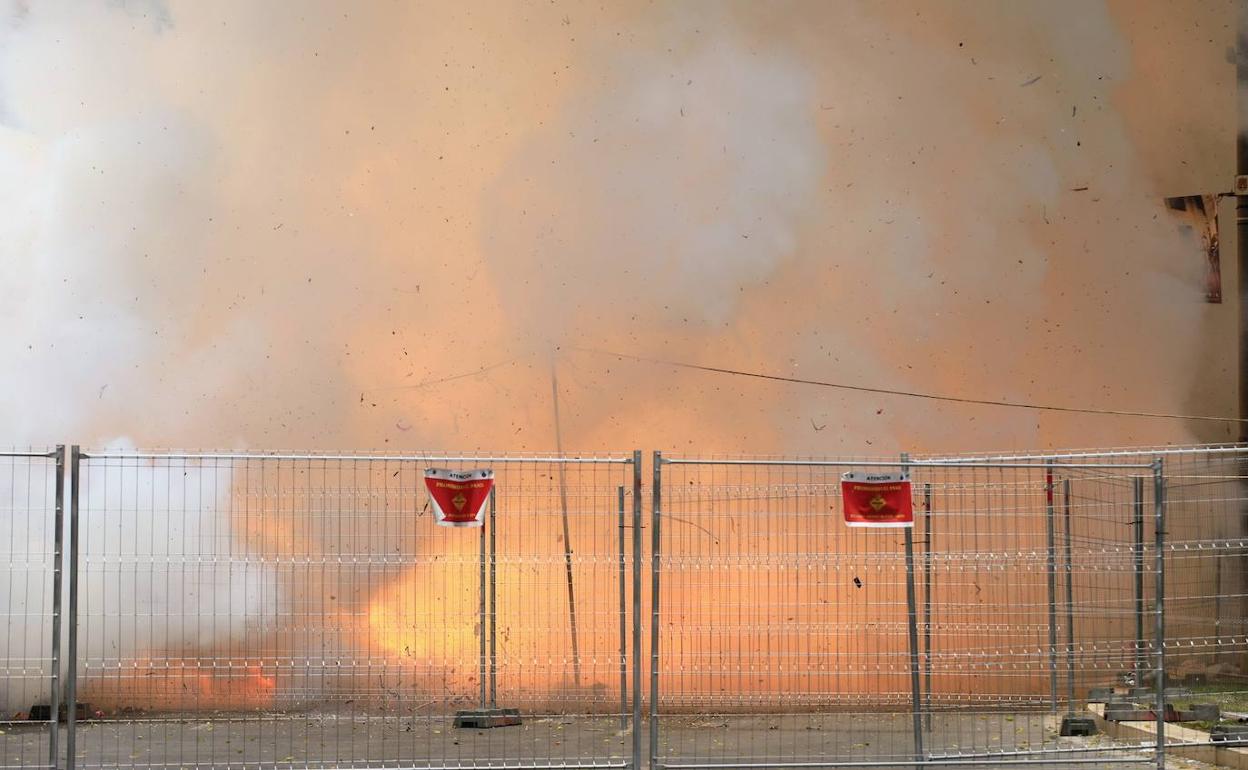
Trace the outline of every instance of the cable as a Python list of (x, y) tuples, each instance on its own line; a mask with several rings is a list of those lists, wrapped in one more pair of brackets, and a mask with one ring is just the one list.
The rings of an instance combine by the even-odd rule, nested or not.
[(800, 378), (653, 358), (602, 350), (569, 346), (568, 349), (631, 360), (707, 372), (747, 377), (772, 381), (815, 386), (861, 392), (899, 396), (956, 403), (1071, 413), (1150, 418), (1157, 419), (1174, 419), (1236, 423), (1248, 422), (1243, 418), (1176, 414), (1072, 407), (961, 397), (867, 386), (863, 386)]
[(414, 384), (365, 389), (361, 393), (369, 393), (400, 390), (410, 390), (476, 376), (515, 362), (519, 359), (514, 357), (509, 359), (485, 366), (475, 370), (439, 378), (427, 380)]

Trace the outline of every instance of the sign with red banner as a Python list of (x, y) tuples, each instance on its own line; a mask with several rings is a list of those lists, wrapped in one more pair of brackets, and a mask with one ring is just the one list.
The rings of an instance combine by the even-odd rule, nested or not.
[(493, 470), (456, 471), (440, 469), (426, 469), (425, 480), (434, 511), (436, 523), (443, 526), (462, 527), (483, 527), (483, 518), (481, 514), (494, 483)]
[(844, 517), (847, 525), (853, 527), (912, 527), (914, 522), (910, 480), (906, 473), (849, 472), (843, 474), (841, 483)]

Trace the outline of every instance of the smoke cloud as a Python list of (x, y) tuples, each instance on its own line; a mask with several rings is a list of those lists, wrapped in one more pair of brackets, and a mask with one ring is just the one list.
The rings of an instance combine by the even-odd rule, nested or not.
[[(138, 446), (532, 450), (553, 448), (552, 366), (557, 370), (566, 449), (877, 454), (1232, 439), (1229, 426), (977, 407), (764, 382), (615, 357), (611, 352), (840, 382), (990, 399), (1159, 412), (1230, 414), (1236, 400), (1228, 367), (1234, 307), (1203, 305), (1203, 257), (1183, 241), (1161, 205), (1162, 196), (1221, 190), (1232, 144), (1221, 95), (1231, 95), (1231, 3), (1065, 2), (608, 4), (414, 4), (121, 2), (0, 2), (0, 358), (0, 420), (10, 444), (107, 444), (122, 435)], [(265, 608), (208, 578), (194, 599), (233, 618)], [(142, 607), (159, 613), (187, 599), (158, 586)], [(282, 595), (272, 576), (255, 575), (270, 601)], [(208, 506), (195, 527), (225, 526)], [(98, 644), (141, 641), (103, 631)]]
[(759, 383), (582, 352), (595, 349), (846, 382), (1000, 399), (1151, 411), (1227, 413), (1233, 400), (1221, 360), (1230, 309), (1201, 305), (1200, 264), (1162, 214), (1159, 196), (1219, 187), (1224, 157), (1215, 101), (1171, 103), (1150, 82), (1171, 70), (1228, 85), (1226, 2), (1199, 13), (1147, 3), (1154, 27), (1136, 21), (1137, 4), (941, 5), (720, 4), (710, 7), (440, 6), (413, 8), (121, 2), (95, 5), (7, 2), (0, 18), (0, 199), (6, 207), (0, 264), (7, 389), (4, 417), (12, 443), (101, 442), (123, 434), (143, 445), (549, 448), (553, 442), (549, 358), (557, 354), (567, 447), (827, 452), (1131, 443), (1228, 437), (1227, 428), (1135, 419), (1064, 417)]

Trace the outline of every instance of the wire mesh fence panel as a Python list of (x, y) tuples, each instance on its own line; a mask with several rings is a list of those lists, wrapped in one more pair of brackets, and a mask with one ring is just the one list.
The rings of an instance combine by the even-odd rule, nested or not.
[[(1079, 511), (1100, 511), (1120, 505), (1123, 490), (1093, 489), (1074, 481), (1064, 487), (1074, 514), (1071, 525), (1075, 541), (1088, 540), (1087, 564), (1081, 570), (1076, 546), (1074, 620), (1076, 697), (1100, 714), (1122, 709), (1136, 717), (1128, 729), (1155, 743), (1157, 726), (1137, 720), (1146, 710), (1165, 719), (1163, 735), (1169, 754), (1201, 758), (1200, 745), (1234, 746), (1242, 719), (1248, 716), (1248, 571), (1244, 570), (1248, 547), (1248, 448), (1236, 445), (1184, 446), (1055, 453), (1030, 458), (1034, 461), (1102, 463), (1159, 462), (1163, 484), (1164, 518), (1160, 539), (1156, 532), (1154, 488), (1146, 481), (1132, 491), (1132, 499), (1140, 501), (1132, 520), (1130, 579), (1124, 579), (1123, 543), (1098, 543), (1096, 531)], [(1156, 640), (1160, 614), (1165, 656), (1158, 660)], [(1105, 638), (1103, 629), (1112, 627), (1121, 644)], [(1157, 556), (1159, 543), (1164, 565), (1158, 582)], [(1096, 576), (1078, 577), (1100, 561)], [(1156, 599), (1161, 587), (1163, 614)], [(1157, 684), (1165, 683), (1159, 700)]]
[[(651, 750), (654, 763), (665, 767), (965, 764), (1018, 761), (1063, 764), (1153, 763), (1153, 756), (1139, 742), (1059, 735), (1062, 717), (1086, 703), (1090, 686), (1112, 685), (1135, 658), (1133, 517), (1135, 478), (1152, 475), (1146, 463), (1099, 466), (1034, 462), (909, 465), (916, 518), (914, 529), (850, 529), (842, 519), (841, 476), (850, 471), (901, 470), (901, 461), (717, 461), (665, 457), (657, 496), (655, 570), (657, 613)], [(1154, 560), (1143, 567), (1150, 581), (1155, 575)]]
[(925, 743), (929, 758), (970, 760), (980, 757), (1155, 761), (1137, 749), (1138, 739), (1110, 745), (1100, 738), (1060, 735), (1067, 716), (1089, 717), (1088, 700), (1106, 701), (1103, 692), (1132, 687), (1148, 708), (1155, 699), (1148, 674), (1153, 668), (1154, 614), (1136, 600), (1135, 585), (1154, 586), (1157, 572), (1153, 538), (1152, 471), (1145, 465), (1129, 468), (1037, 461), (975, 467), (928, 465), (915, 467), (916, 488), (923, 501), (916, 526), (922, 540), (924, 569), (921, 614)]
[(1169, 730), (1168, 739), (1171, 743), (1207, 741), (1204, 732), (1220, 722), (1235, 723), (1248, 716), (1248, 630), (1245, 626), (1248, 591), (1245, 559), (1248, 554), (1248, 497), (1245, 488), (1248, 454), (1241, 448), (1175, 452), (1163, 456), (1166, 482), (1165, 595), (1166, 681), (1175, 717), (1199, 732)]
[[(92, 717), (76, 726), (76, 762), (82, 767), (624, 767), (631, 755), (631, 647), (635, 626), (624, 584), (631, 585), (635, 477), (633, 457), (559, 458), (87, 453), (81, 463), (78, 502), (81, 527), (78, 698)], [(496, 483), (479, 528), (437, 527), (423, 477), (429, 467), (461, 471), (492, 467)]]
[(59, 735), (55, 730), (58, 694), (60, 598), (59, 557), (64, 458), (59, 449), (51, 452), (0, 451), (0, 564), (0, 613), (4, 624), (0, 648), (0, 767), (52, 767)]

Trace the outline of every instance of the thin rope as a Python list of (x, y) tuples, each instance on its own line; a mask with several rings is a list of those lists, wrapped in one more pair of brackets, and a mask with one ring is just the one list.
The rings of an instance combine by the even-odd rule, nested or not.
[(889, 395), (956, 403), (1057, 412), (1162, 419), (1174, 419), (1234, 423), (1248, 422), (1243, 418), (1088, 408), (963, 397), (869, 386), (855, 385), (786, 376), (648, 357), (589, 348), (569, 347), (568, 349), (601, 355), (613, 356), (617, 358), (706, 372), (746, 377), (784, 383), (806, 385), (860, 392)]

